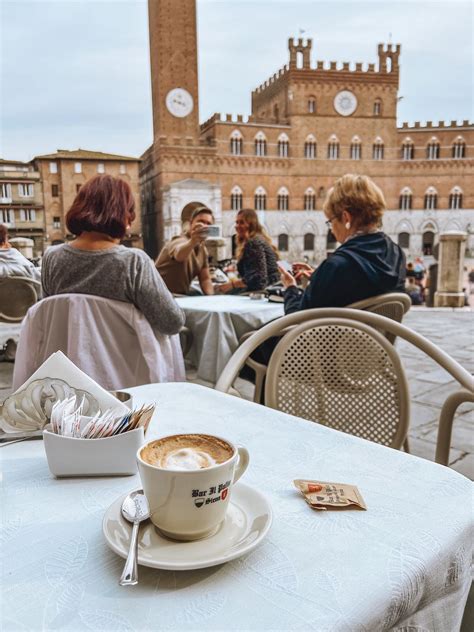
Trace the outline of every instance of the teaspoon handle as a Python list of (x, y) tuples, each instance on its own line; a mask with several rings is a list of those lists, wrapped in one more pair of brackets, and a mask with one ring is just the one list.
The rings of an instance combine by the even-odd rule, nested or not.
[(138, 553), (138, 541), (139, 521), (133, 523), (133, 526), (129, 551), (119, 584), (123, 586), (130, 585), (136, 585), (138, 581), (137, 557)]

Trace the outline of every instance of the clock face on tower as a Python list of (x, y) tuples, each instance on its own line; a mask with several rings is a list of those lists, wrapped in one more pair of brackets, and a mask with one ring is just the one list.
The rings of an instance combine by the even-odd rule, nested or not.
[(193, 99), (190, 93), (186, 90), (182, 88), (174, 88), (167, 93), (166, 100), (166, 106), (169, 112), (174, 116), (179, 118), (183, 118), (189, 115), (193, 109)]
[(356, 110), (357, 106), (357, 99), (355, 95), (350, 91), (344, 90), (337, 94), (334, 100), (334, 108), (340, 115), (345, 116), (349, 116)]

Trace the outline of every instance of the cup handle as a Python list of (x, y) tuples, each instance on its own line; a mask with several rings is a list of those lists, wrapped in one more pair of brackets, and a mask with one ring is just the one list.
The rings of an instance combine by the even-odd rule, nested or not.
[(233, 480), (233, 484), (237, 482), (245, 472), (248, 466), (249, 462), (249, 454), (248, 450), (244, 447), (240, 447), (237, 448), (239, 456), (238, 463), (235, 471)]

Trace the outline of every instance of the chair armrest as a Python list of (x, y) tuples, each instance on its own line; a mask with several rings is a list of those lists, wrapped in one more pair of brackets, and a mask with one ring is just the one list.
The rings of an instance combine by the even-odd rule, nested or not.
[(461, 404), (468, 402), (474, 403), (474, 393), (465, 389), (461, 389), (448, 396), (443, 405), (441, 410), (438, 429), (438, 434), (436, 448), (435, 462), (447, 466), (449, 465), (449, 455), (451, 444), (452, 427), (456, 411)]

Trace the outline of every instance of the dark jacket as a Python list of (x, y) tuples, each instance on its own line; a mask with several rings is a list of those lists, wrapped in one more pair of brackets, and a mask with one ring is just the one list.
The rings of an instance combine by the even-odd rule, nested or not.
[(344, 307), (352, 303), (384, 293), (405, 291), (406, 262), (403, 250), (382, 232), (351, 237), (323, 262), (312, 275), (309, 284), (304, 292), (298, 288), (291, 286), (285, 291), (285, 315), (304, 309), (327, 307)]
[(257, 291), (262, 290), (268, 286), (273, 284), (280, 280), (280, 275), (277, 264), (277, 257), (271, 246), (262, 237), (256, 236), (247, 241), (243, 249), (242, 255), (237, 265), (240, 276), (245, 283), (248, 291)]

